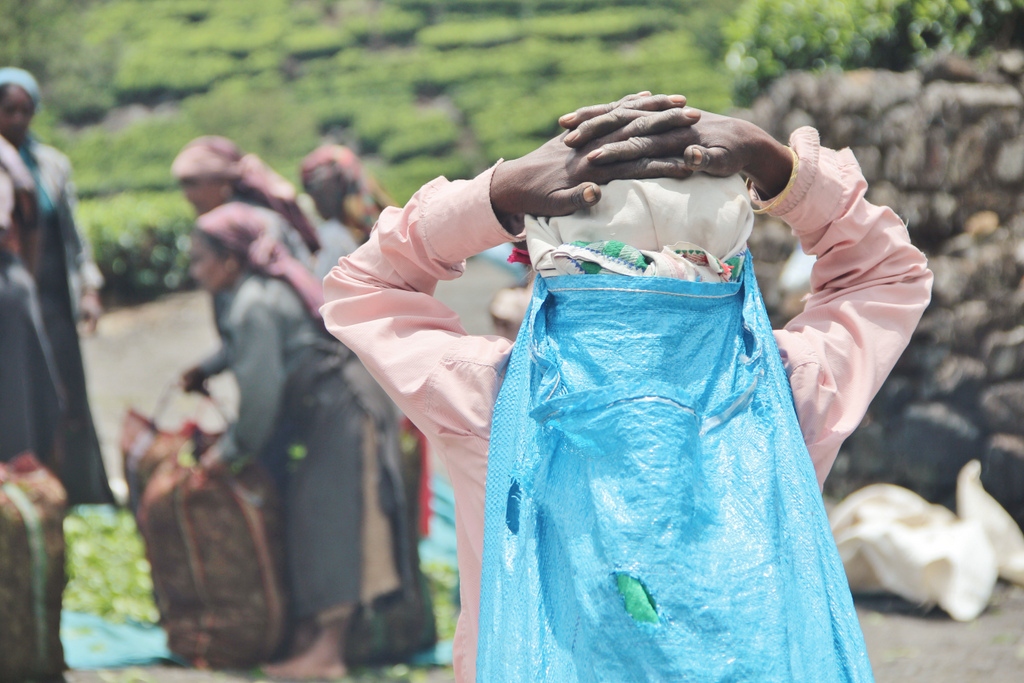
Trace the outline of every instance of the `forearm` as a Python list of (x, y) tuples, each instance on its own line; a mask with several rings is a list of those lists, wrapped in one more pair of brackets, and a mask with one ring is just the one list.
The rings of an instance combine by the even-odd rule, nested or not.
[(68, 221), (71, 229), (68, 233), (74, 235), (77, 241), (77, 252), (76, 263), (80, 274), (83, 290), (99, 292), (102, 288), (106, 281), (94, 259), (91, 243), (83, 231), (75, 216), (78, 204), (76, 187), (71, 177), (71, 169), (69, 164), (63, 188), (63, 206), (64, 220)]
[(228, 365), (227, 351), (223, 345), (214, 352), (199, 363), (197, 367), (199, 368), (205, 377), (211, 377), (219, 374), (225, 371)]
[(791, 192), (772, 213), (788, 221), (805, 251), (818, 257), (812, 272), (812, 293), (803, 311), (775, 334), (791, 381), (796, 409), (819, 479), (823, 483), (842, 442), (859, 425), (870, 403), (899, 358), (930, 299), (932, 277), (923, 254), (912, 245), (903, 222), (890, 208), (876, 206), (865, 200), (867, 185), (851, 152), (837, 152), (819, 147), (816, 132), (803, 128), (790, 139), (800, 158), (800, 171)]

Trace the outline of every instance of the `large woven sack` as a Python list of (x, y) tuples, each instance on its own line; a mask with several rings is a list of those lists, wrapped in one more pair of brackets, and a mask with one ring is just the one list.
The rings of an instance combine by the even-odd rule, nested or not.
[(418, 550), (421, 509), (416, 503), (421, 494), (421, 485), (426, 462), (425, 440), (411, 422), (405, 421), (401, 433), (402, 475), (408, 511), (407, 530), (413, 576), (413, 586), (378, 605), (362, 608), (357, 616), (346, 645), (345, 661), (351, 665), (381, 664), (407, 661), (413, 655), (435, 645), (438, 639), (432, 601), (426, 578), (421, 571)]
[(66, 582), (64, 563), (65, 549), (63, 531), (66, 495), (60, 481), (30, 455), (22, 455), (6, 465), (0, 463), (0, 682), (59, 677), (66, 667), (59, 633), (62, 595)]
[(286, 617), (283, 565), (281, 508), (271, 480), (254, 464), (235, 474), (184, 467), (174, 457), (157, 466), (142, 495), (137, 517), (146, 545), (162, 625), (167, 633), (169, 650), (200, 668), (245, 668), (269, 659), (280, 644)]

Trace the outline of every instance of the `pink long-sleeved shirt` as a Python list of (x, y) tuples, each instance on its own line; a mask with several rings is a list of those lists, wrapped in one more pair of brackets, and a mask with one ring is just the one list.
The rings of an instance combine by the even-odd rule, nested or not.
[[(487, 455), (493, 407), (513, 343), (501, 337), (467, 335), (456, 314), (432, 296), (438, 281), (460, 277), (465, 258), (512, 239), (495, 218), (489, 196), (491, 170), (471, 180), (450, 182), (440, 177), (423, 187), (404, 207), (385, 210), (368, 242), (334, 268), (325, 280), (324, 319), (330, 332), (352, 349), (400, 407), (426, 435), (445, 463), (454, 487), (462, 608), (455, 638), (455, 672), (460, 683), (474, 680), (479, 603)], [(788, 195), (770, 212), (790, 224), (805, 251), (818, 257), (812, 272), (812, 294), (802, 312), (775, 334), (791, 384), (797, 415), (820, 483), (824, 481), (842, 443), (861, 421), (870, 403), (904, 349), (930, 298), (932, 277), (923, 254), (911, 244), (904, 224), (891, 209), (870, 204), (864, 196), (868, 186), (852, 153), (821, 148), (816, 130), (802, 127), (789, 140), (800, 159), (798, 175)]]

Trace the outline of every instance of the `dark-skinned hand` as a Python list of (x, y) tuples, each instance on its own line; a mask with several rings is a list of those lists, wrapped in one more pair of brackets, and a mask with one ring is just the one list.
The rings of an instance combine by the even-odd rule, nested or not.
[(214, 444), (203, 453), (199, 460), (199, 467), (209, 473), (214, 474), (223, 474), (227, 472), (228, 468), (228, 464), (223, 461), (220, 449), (218, 445)]
[(178, 384), (181, 389), (187, 393), (199, 393), (209, 397), (209, 392), (206, 386), (208, 376), (201, 366), (195, 366), (185, 371), (180, 378)]
[[(682, 158), (660, 153), (654, 157), (637, 156), (615, 163), (602, 158), (598, 164), (587, 155), (611, 140), (594, 140), (571, 147), (564, 141), (568, 133), (553, 139), (523, 157), (498, 164), (493, 172), (490, 190), (491, 203), (496, 215), (511, 235), (522, 231), (522, 215), (527, 214), (551, 216), (566, 215), (594, 204), (601, 198), (599, 185), (623, 178), (687, 177), (693, 172), (684, 165)], [(637, 93), (605, 106), (613, 108), (620, 106), (638, 107), (638, 111), (659, 110), (669, 107), (678, 107), (683, 98), (673, 100), (664, 96), (652, 96), (648, 93)]]
[(96, 331), (98, 322), (103, 313), (103, 307), (98, 292), (91, 290), (87, 290), (82, 293), (79, 306), (80, 316), (80, 330), (86, 335), (93, 335)]
[(617, 166), (643, 159), (649, 162), (660, 158), (683, 159), (685, 169), (722, 177), (741, 172), (751, 178), (762, 197), (774, 197), (786, 186), (792, 169), (792, 157), (787, 148), (757, 126), (747, 121), (700, 111), (685, 106), (685, 97), (659, 95), (582, 108), (559, 119), (560, 124), (571, 131), (565, 138), (565, 145), (587, 152), (589, 161), (597, 166)]

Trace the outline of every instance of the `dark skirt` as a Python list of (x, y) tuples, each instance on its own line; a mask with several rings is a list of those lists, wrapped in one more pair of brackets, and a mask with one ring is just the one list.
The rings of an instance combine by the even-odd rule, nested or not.
[(61, 233), (60, 220), (56, 213), (45, 214), (42, 223), (42, 248), (36, 272), (36, 283), (44, 327), (53, 355), (63, 407), (63, 416), (57, 432), (57, 443), (62, 455), (58, 474), (67, 492), (69, 505), (114, 502), (105, 471), (102, 455), (89, 404), (75, 310), (72, 302), (64, 240)]
[(405, 547), (406, 530), (405, 497), (402, 490), (396, 409), (355, 357), (337, 343), (325, 342), (322, 348), (311, 349), (290, 373), (278, 427), (260, 458), (283, 490), (290, 595), (295, 619), (311, 618), (335, 606), (361, 602), (363, 589), (363, 540), (364, 456), (368, 438), (373, 440), (380, 485), (377, 492), (381, 508), (390, 523), (398, 573), (406, 585), (411, 572)]
[(64, 286), (40, 287), (40, 303), (44, 325), (52, 349), (65, 409), (59, 433), (63, 453), (59, 476), (67, 491), (69, 505), (104, 503), (114, 503), (108, 483), (98, 438), (89, 406), (84, 368), (76, 322), (72, 309), (65, 280)]
[(0, 460), (5, 462), (24, 452), (30, 452), (53, 470), (58, 466), (54, 437), (60, 417), (60, 410), (53, 359), (43, 325), (34, 281), (19, 259), (6, 252), (0, 251)]

